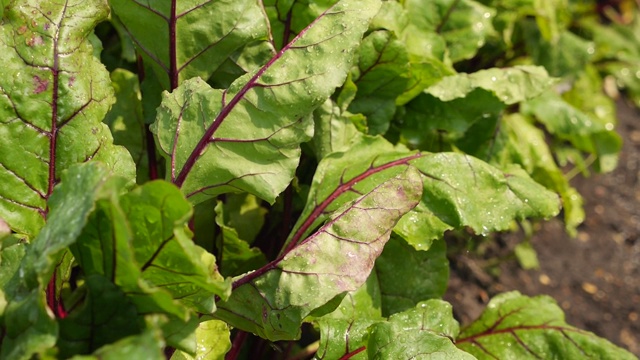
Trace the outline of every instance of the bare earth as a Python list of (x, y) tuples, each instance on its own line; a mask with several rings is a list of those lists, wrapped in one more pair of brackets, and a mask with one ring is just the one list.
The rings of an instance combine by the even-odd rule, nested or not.
[[(490, 297), (504, 291), (517, 290), (527, 295), (547, 294), (555, 298), (565, 312), (568, 324), (589, 330), (640, 356), (640, 112), (621, 101), (618, 104), (619, 125), (618, 130), (623, 138), (624, 144), (618, 168), (614, 172), (587, 178), (577, 177), (571, 182), (585, 198), (586, 221), (580, 226), (577, 238), (571, 238), (565, 233), (562, 221), (557, 219), (543, 223), (532, 238), (532, 244), (537, 252), (540, 263), (540, 270), (522, 270), (511, 255), (514, 247), (522, 238), (522, 234), (504, 234), (490, 244), (482, 256), (477, 252), (454, 254), (450, 257), (452, 272), (448, 291), (444, 298), (453, 304), (455, 317), (465, 326), (480, 314)], [(506, 259), (496, 263), (496, 257)]]

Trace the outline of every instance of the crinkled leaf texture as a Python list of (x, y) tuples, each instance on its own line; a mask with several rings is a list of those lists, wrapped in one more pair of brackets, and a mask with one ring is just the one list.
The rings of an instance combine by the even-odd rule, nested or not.
[(113, 145), (108, 127), (101, 122), (113, 101), (113, 93), (107, 71), (96, 56), (90, 40), (93, 28), (108, 15), (108, 7), (105, 0), (72, 0), (67, 2), (27, 0), (13, 3), (6, 10), (0, 30), (0, 62), (3, 68), (0, 78), (0, 135), (3, 140), (0, 145), (0, 215), (14, 231), (33, 237), (43, 225), (47, 212), (46, 203), (63, 171), (75, 164), (93, 159), (103, 161), (116, 172), (132, 180), (135, 178), (135, 168), (130, 156), (124, 148)]
[(225, 192), (246, 191), (272, 203), (292, 180), (300, 155), (299, 143), (310, 140), (313, 128), (309, 115), (313, 109), (324, 102), (344, 80), (349, 69), (353, 53), (367, 27), (369, 20), (375, 15), (380, 3), (374, 0), (342, 0), (323, 13), (262, 67), (238, 79), (225, 91), (210, 88), (205, 82), (197, 78), (186, 81), (171, 94), (165, 93), (157, 118), (152, 128), (157, 137), (157, 143), (168, 164), (168, 178), (180, 187), (194, 204)]
[(336, 297), (346, 292), (356, 290), (365, 282), (398, 219), (417, 204), (422, 191), (419, 176), (415, 170), (405, 166), (404, 171), (394, 177), (383, 182), (368, 192), (334, 212), (327, 223), (293, 249), (259, 270), (236, 280), (230, 300), (220, 303), (216, 316), (243, 330), (250, 331), (270, 340), (294, 339), (300, 335), (300, 326), (304, 318)]
[(519, 168), (513, 167), (504, 172), (478, 159), (465, 155), (453, 153), (413, 153), (394, 147), (384, 139), (367, 137), (347, 151), (330, 154), (320, 162), (313, 180), (306, 205), (289, 238), (289, 244), (296, 243), (324, 221), (337, 208), (352, 200), (360, 194), (369, 191), (379, 182), (394, 176), (408, 166), (416, 167), (421, 175), (421, 181), (424, 188), (421, 203), (401, 219), (394, 231), (418, 250), (428, 250), (432, 240), (440, 238), (446, 230), (468, 226), (478, 233), (507, 229), (513, 220), (529, 217), (550, 217), (558, 214), (560, 205), (557, 195), (538, 184)]
[(565, 359), (609, 359), (613, 360), (636, 359), (632, 354), (589, 332), (565, 324), (563, 312), (549, 296), (526, 297), (515, 291), (497, 296), (490, 301), (480, 318), (463, 330), (456, 340), (456, 346), (474, 355), (479, 359), (545, 359), (551, 357)]

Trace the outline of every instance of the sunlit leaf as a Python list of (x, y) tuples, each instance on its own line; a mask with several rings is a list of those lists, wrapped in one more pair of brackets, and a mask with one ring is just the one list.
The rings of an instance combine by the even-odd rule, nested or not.
[(385, 322), (379, 322), (371, 327), (368, 341), (367, 354), (369, 359), (403, 359), (407, 358), (432, 359), (459, 359), (463, 360), (474, 359), (474, 357), (456, 348), (453, 342), (459, 331), (457, 321), (453, 319), (451, 305), (440, 300), (429, 300), (418, 304), (416, 307), (394, 315)]
[(313, 311), (321, 307), (340, 294), (357, 289), (365, 282), (393, 227), (401, 216), (415, 206), (421, 192), (421, 188), (416, 170), (406, 169), (403, 173), (382, 183), (374, 189), (334, 212), (329, 221), (317, 231), (288, 252), (258, 271), (237, 279), (230, 300), (220, 303), (216, 316), (243, 330), (250, 331), (272, 340), (298, 338), (302, 320)]
[(12, 2), (6, 9), (0, 31), (0, 58), (3, 68), (0, 81), (0, 148), (0, 215), (15, 231), (33, 237), (43, 225), (48, 210), (46, 203), (63, 171), (75, 164), (92, 160), (101, 160), (115, 171), (132, 180), (135, 178), (135, 169), (130, 156), (124, 148), (113, 145), (108, 127), (101, 122), (113, 101), (113, 92), (107, 72), (96, 57), (90, 40), (94, 26), (106, 18), (108, 11), (107, 3), (101, 0), (58, 2), (33, 1)]
[(323, 103), (344, 80), (350, 65), (352, 54), (367, 26), (369, 20), (376, 12), (378, 2), (373, 0), (343, 0), (330, 8), (259, 70), (240, 78), (226, 91), (214, 90), (199, 79), (187, 81), (172, 94), (165, 93), (157, 120), (152, 129), (156, 133), (159, 146), (169, 165), (167, 177), (179, 186), (192, 202), (196, 203), (225, 192), (247, 191), (270, 202), (289, 185), (299, 159), (299, 144), (310, 139), (312, 127), (308, 114), (317, 106)]
[(515, 291), (497, 296), (490, 301), (480, 318), (464, 329), (456, 339), (456, 346), (474, 355), (479, 359), (511, 358), (526, 359), (536, 359), (554, 357), (566, 359), (581, 358), (612, 359), (636, 359), (632, 354), (587, 331), (575, 328), (565, 323), (563, 312), (552, 299), (547, 296), (527, 297)]

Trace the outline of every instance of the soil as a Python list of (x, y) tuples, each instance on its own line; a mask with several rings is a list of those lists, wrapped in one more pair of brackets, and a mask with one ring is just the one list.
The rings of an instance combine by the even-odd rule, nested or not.
[[(517, 290), (526, 295), (547, 294), (554, 298), (565, 312), (569, 324), (591, 331), (640, 356), (640, 111), (622, 101), (618, 101), (618, 130), (624, 141), (618, 168), (610, 173), (593, 175), (589, 178), (577, 177), (570, 181), (584, 197), (586, 220), (578, 229), (578, 235), (572, 239), (565, 231), (563, 222), (557, 218), (537, 225), (530, 242), (537, 253), (540, 266), (538, 270), (523, 270), (513, 255), (514, 247), (524, 239), (523, 233), (500, 234), (494, 241), (487, 241), (470, 252), (453, 252), (450, 257), (452, 271), (449, 286), (445, 299), (452, 303), (455, 315), (462, 325), (468, 324), (480, 314), (491, 297), (501, 292)], [(449, 240), (450, 248), (460, 245), (459, 240)]]

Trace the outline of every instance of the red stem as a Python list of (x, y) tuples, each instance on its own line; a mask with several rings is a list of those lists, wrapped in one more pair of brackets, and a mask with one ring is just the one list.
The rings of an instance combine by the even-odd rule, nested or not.
[(233, 341), (232, 346), (230, 350), (225, 356), (225, 360), (235, 360), (238, 356), (242, 347), (242, 346), (248, 335), (248, 333), (240, 330), (236, 335)]
[(363, 351), (366, 350), (366, 346), (363, 346), (353, 351), (342, 356), (339, 360), (346, 360), (350, 359), (354, 356)]

